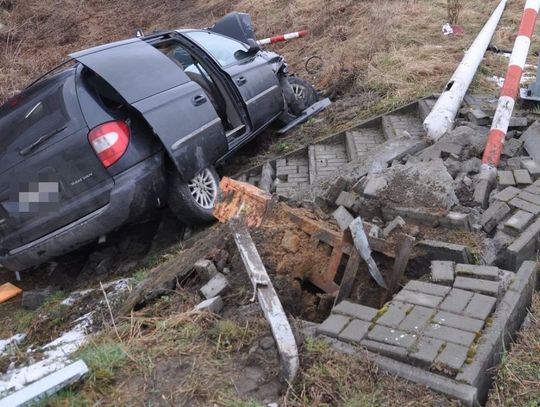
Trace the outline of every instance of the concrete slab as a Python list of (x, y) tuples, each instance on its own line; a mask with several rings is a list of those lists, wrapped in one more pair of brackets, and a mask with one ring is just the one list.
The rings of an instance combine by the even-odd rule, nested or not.
[(431, 262), (431, 281), (441, 284), (452, 285), (454, 280), (454, 262), (450, 261), (441, 261), (435, 260)]
[(339, 333), (344, 329), (351, 320), (351, 318), (343, 315), (335, 314), (331, 314), (323, 323), (318, 326), (317, 331), (318, 335), (325, 335), (331, 337), (338, 337)]
[(338, 335), (338, 339), (347, 342), (354, 342), (358, 343), (364, 338), (368, 331), (371, 324), (369, 322), (363, 321), (357, 319), (353, 319)]
[(502, 189), (507, 187), (516, 185), (516, 184), (513, 173), (510, 171), (503, 171), (499, 170), (498, 172), (497, 170), (497, 182), (500, 189)]
[(488, 280), (495, 281), (499, 280), (499, 268), (492, 266), (479, 265), (461, 264), (457, 264), (455, 268), (456, 275), (461, 276), (471, 277)]
[(464, 311), (472, 297), (473, 297), (474, 293), (456, 288), (452, 288), (452, 289), (447, 296), (440, 305), (439, 309), (450, 312), (459, 313)]
[(380, 325), (376, 325), (368, 334), (367, 338), (371, 340), (405, 348), (409, 348), (414, 344), (416, 340), (416, 336), (406, 333), (406, 332), (389, 328)]
[(495, 296), (499, 295), (500, 291), (500, 286), (499, 282), (493, 281), (481, 280), (474, 278), (460, 277), (456, 277), (454, 284), (454, 288), (460, 288), (466, 290), (480, 293)]
[(413, 307), (411, 304), (402, 303), (402, 302), (393, 301), (387, 305), (386, 311), (375, 321), (378, 325), (384, 325), (393, 328), (397, 328), (399, 324), (403, 321), (408, 313)]
[(515, 236), (522, 232), (530, 223), (533, 220), (534, 216), (532, 213), (521, 210), (517, 210), (504, 224), (504, 230), (505, 232)]
[(524, 210), (533, 214), (536, 216), (540, 213), (540, 205), (536, 205), (519, 198), (520, 197), (516, 197), (509, 201), (509, 205), (515, 208)]
[(468, 347), (458, 345), (449, 342), (438, 356), (435, 361), (435, 366), (440, 369), (444, 371), (448, 371), (448, 373), (453, 374), (457, 373), (466, 361), (468, 351)]
[(439, 311), (433, 318), (433, 322), (438, 324), (455, 328), (465, 331), (467, 331), (475, 333), (481, 331), (484, 325), (484, 320), (477, 319), (464, 316), (462, 316), (444, 311)]
[(418, 292), (440, 297), (444, 297), (450, 291), (450, 287), (439, 285), (441, 284), (435, 284), (418, 280), (411, 280), (405, 285), (404, 289), (406, 290)]
[(346, 300), (341, 302), (336, 306), (332, 309), (332, 313), (340, 314), (354, 318), (366, 321), (371, 321), (377, 314), (379, 310), (362, 305), (350, 302)]
[(428, 366), (432, 364), (436, 358), (441, 348), (445, 342), (441, 340), (427, 337), (421, 337), (418, 341), (412, 348), (409, 353), (409, 357), (415, 364), (423, 366)]
[(352, 215), (348, 212), (346, 208), (342, 206), (339, 206), (332, 214), (337, 223), (339, 228), (343, 231), (347, 230), (350, 224), (354, 219)]
[(437, 307), (442, 300), (442, 297), (416, 292), (405, 290), (401, 290), (394, 298), (395, 301), (399, 301), (407, 303), (429, 307), (433, 308)]
[(463, 314), (467, 316), (483, 320), (486, 320), (493, 310), (495, 306), (496, 302), (496, 298), (488, 296), (481, 294), (475, 293), (470, 300), (463, 311)]
[(514, 170), (513, 173), (516, 184), (521, 186), (526, 185), (530, 185), (534, 182), (533, 181), (528, 171), (523, 169), (519, 169), (521, 170)]
[(508, 202), (515, 197), (521, 192), (521, 189), (511, 186), (510, 186), (500, 191), (495, 195), (495, 199), (500, 201), (507, 202)]
[(520, 138), (520, 140), (524, 141), (524, 148), (535, 161), (540, 162), (540, 122), (536, 121), (524, 132)]
[(475, 334), (467, 331), (463, 331), (458, 329), (440, 325), (438, 324), (429, 324), (424, 333), (426, 336), (468, 347), (472, 344), (475, 338)]
[(401, 330), (415, 334), (420, 334), (424, 329), (427, 324), (435, 312), (436, 309), (419, 306), (414, 306), (408, 313), (404, 319), (401, 322), (398, 327)]
[[(484, 230), (489, 233), (508, 215), (511, 211), (510, 207), (504, 201), (497, 200), (492, 204), (490, 205), (486, 211), (482, 214), (481, 223)], [(508, 187), (496, 195), (503, 194), (511, 188), (515, 187)], [(516, 188), (517, 192), (511, 199), (521, 191)], [(507, 192), (506, 192), (505, 197), (511, 195)]]
[(457, 263), (470, 263), (470, 254), (467, 246), (434, 240), (422, 240), (417, 245), (420, 249), (424, 250), (429, 257), (430, 260), (440, 260), (453, 261)]

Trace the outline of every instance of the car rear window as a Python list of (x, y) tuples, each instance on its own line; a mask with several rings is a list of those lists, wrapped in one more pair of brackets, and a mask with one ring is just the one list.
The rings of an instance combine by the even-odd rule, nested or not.
[(17, 139), (23, 139), (27, 141), (31, 139), (36, 139), (42, 136), (66, 127), (72, 119), (74, 105), (68, 108), (67, 103), (77, 104), (76, 100), (67, 97), (70, 92), (65, 92), (66, 78), (73, 75), (73, 71), (67, 71), (38, 83), (10, 100), (0, 108), (0, 151), (10, 145)]

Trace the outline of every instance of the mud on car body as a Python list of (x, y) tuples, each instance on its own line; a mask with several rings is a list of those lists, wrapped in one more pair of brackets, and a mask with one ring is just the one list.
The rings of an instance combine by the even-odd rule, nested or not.
[(19, 271), (44, 262), (91, 242), (154, 208), (166, 205), (185, 223), (204, 223), (212, 220), (211, 212), (218, 190), (219, 179), (214, 167), (273, 122), (290, 122), (318, 99), (309, 83), (288, 75), (286, 63), (280, 55), (260, 49), (257, 45), (248, 15), (233, 12), (208, 29), (167, 31), (104, 45), (70, 54), (70, 63), (44, 76), (0, 107), (0, 264), (7, 269)]

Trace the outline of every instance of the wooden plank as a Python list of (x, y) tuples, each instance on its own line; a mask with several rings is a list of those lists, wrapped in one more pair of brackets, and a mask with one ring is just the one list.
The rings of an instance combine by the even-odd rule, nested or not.
[(406, 234), (400, 233), (397, 238), (396, 253), (396, 259), (393, 266), (392, 273), (388, 287), (387, 299), (390, 299), (399, 286), (399, 284), (404, 273), (412, 252), (413, 246), (416, 238)]
[(361, 258), (355, 249), (351, 254), (348, 261), (343, 277), (341, 281), (339, 290), (335, 298), (334, 307), (349, 296), (352, 290), (353, 285), (361, 262)]
[(0, 285), (0, 303), (2, 303), (8, 301), (8, 300), (13, 298), (22, 293), (23, 290), (10, 283), (7, 283)]
[[(231, 231), (236, 244), (239, 250), (247, 272), (254, 286), (260, 306), (271, 328), (280, 355), (282, 375), (285, 380), (289, 383), (293, 382), (297, 374), (299, 366), (299, 361), (298, 350), (294, 336), (286, 315), (278, 296), (273, 286), (258, 252), (249, 232), (242, 219), (235, 219), (229, 223)], [(263, 286), (259, 281), (265, 281)]]

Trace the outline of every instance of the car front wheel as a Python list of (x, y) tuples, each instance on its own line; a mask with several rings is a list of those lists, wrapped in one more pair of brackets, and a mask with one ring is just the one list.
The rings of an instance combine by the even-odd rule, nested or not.
[(178, 219), (186, 224), (202, 224), (211, 222), (214, 218), (212, 214), (213, 208), (217, 198), (219, 190), (219, 177), (213, 167), (208, 167), (200, 172), (187, 182), (183, 181), (180, 176), (176, 171), (172, 171), (169, 178), (169, 190), (168, 205)]
[(288, 78), (289, 83), (291, 86), (294, 97), (292, 101), (289, 106), (292, 113), (296, 116), (300, 115), (304, 110), (313, 104), (317, 102), (318, 98), (318, 94), (311, 84), (307, 81), (297, 77), (292, 76)]

